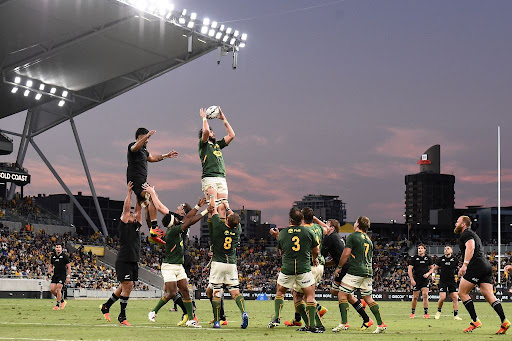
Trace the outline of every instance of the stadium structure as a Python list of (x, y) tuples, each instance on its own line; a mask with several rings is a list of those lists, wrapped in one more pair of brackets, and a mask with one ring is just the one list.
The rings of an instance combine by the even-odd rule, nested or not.
[[(70, 123), (99, 218), (101, 231), (107, 236), (107, 231), (74, 119), (78, 115), (85, 113), (89, 110), (150, 81), (172, 70), (216, 50), (219, 64), (222, 56), (230, 56), (233, 69), (237, 67), (238, 53), (246, 44), (247, 34), (184, 9), (177, 9), (167, 0), (105, 0), (99, 1), (85, 0), (2, 0), (0, 4), (0, 92), (0, 119), (27, 111), (23, 131), (17, 132), (0, 129), (1, 134), (21, 137), (15, 165), (22, 168), (28, 146), (32, 146), (94, 230), (100, 230), (87, 214), (34, 139), (61, 123)], [(12, 141), (2, 137), (2, 149), (5, 154), (12, 151)], [(17, 184), (12, 181), (6, 198), (12, 198)]]

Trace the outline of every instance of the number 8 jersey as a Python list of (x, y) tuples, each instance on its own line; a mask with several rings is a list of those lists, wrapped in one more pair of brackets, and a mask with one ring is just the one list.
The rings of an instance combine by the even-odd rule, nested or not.
[(370, 239), (367, 234), (358, 231), (351, 234), (347, 237), (346, 243), (346, 247), (351, 249), (351, 253), (348, 260), (349, 267), (348, 274), (361, 277), (372, 277), (373, 273), (372, 266), (373, 243)]
[(312, 271), (311, 270), (311, 263), (312, 259), (311, 254), (311, 250), (318, 245), (314, 234), (311, 229), (303, 226), (290, 226), (280, 231), (278, 239), (278, 247), (282, 252), (282, 263), (281, 272), (285, 275), (298, 275)]
[(213, 246), (213, 262), (218, 262), (230, 264), (236, 264), (236, 249), (239, 245), (241, 232), (241, 224), (234, 228), (231, 228), (224, 223), (220, 218), (218, 214), (216, 214), (211, 217), (211, 225), (209, 223), (211, 243)]

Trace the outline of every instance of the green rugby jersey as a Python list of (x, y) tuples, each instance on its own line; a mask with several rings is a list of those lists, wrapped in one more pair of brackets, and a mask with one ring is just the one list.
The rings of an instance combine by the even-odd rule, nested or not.
[[(307, 226), (311, 229), (315, 236), (315, 239), (317, 242), (321, 253), (322, 246), (323, 234), (323, 227), (317, 224), (312, 224), (311, 226)], [(325, 265), (325, 260), (322, 254), (320, 253), (318, 257), (319, 264)]]
[(184, 257), (183, 240), (181, 235), (182, 231), (182, 225), (176, 225), (167, 229), (165, 236), (165, 256), (162, 263), (175, 264), (184, 264)]
[(231, 228), (224, 223), (220, 218), (218, 214), (214, 214), (211, 219), (211, 233), (210, 237), (213, 248), (213, 262), (220, 262), (230, 264), (236, 264), (236, 249), (239, 245), (241, 232), (242, 232), (240, 223), (236, 228)]
[(347, 237), (346, 243), (346, 247), (351, 249), (351, 253), (348, 260), (349, 269), (348, 270), (348, 274), (361, 277), (372, 277), (373, 273), (372, 267), (373, 243), (370, 239), (367, 234), (360, 232), (354, 232)]
[(225, 177), (226, 175), (225, 165), (221, 149), (225, 148), (227, 145), (224, 138), (223, 139), (214, 144), (208, 142), (203, 142), (201, 138), (199, 141), (199, 146), (198, 150), (200, 159), (202, 164), (202, 178), (209, 177)]
[(310, 228), (302, 226), (289, 226), (289, 227), (281, 230), (278, 239), (278, 247), (282, 252), (282, 263), (281, 272), (286, 275), (298, 275), (311, 271), (311, 263), (312, 261), (311, 250), (319, 245), (313, 232)]

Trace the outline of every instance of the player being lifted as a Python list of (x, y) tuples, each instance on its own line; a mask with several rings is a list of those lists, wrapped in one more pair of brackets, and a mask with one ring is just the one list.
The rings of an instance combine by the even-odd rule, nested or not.
[(165, 257), (161, 266), (161, 270), (164, 281), (164, 289), (166, 294), (161, 298), (153, 310), (149, 312), (148, 317), (151, 322), (155, 322), (157, 313), (168, 301), (172, 299), (177, 303), (175, 299), (179, 289), (183, 298), (183, 310), (186, 314), (178, 326), (183, 326), (201, 328), (194, 316), (193, 306), (188, 287), (188, 279), (184, 267), (184, 246), (182, 237), (182, 233), (187, 231), (189, 227), (193, 225), (204, 216), (201, 214), (197, 214), (199, 208), (205, 204), (205, 199), (200, 199), (197, 205), (180, 221), (181, 216), (169, 210), (166, 206), (161, 203), (155, 191), (151, 186), (144, 184), (142, 188), (151, 195), (151, 199), (157, 211), (164, 215), (161, 224), (167, 228), (164, 238), (165, 240)]
[(433, 265), (431, 257), (426, 255), (426, 246), (423, 244), (418, 244), (418, 254), (415, 256), (411, 256), (408, 263), (408, 273), (411, 283), (413, 293), (411, 314), (410, 317), (411, 319), (415, 317), (415, 311), (420, 291), (421, 291), (423, 298), (424, 318), (429, 319), (430, 317), (428, 310), (428, 303), (429, 283), (430, 277), (433, 272)]
[(453, 249), (449, 246), (445, 246), (444, 251), (444, 256), (439, 258), (434, 268), (434, 272), (440, 272), (439, 288), (440, 296), (438, 303), (438, 310), (435, 316), (435, 319), (439, 319), (442, 311), (442, 307), (448, 293), (449, 294), (453, 303), (454, 320), (462, 320), (458, 314), (458, 300), (457, 285), (455, 279), (455, 275), (459, 262), (457, 258), (453, 256)]
[(147, 182), (148, 166), (148, 162), (158, 162), (168, 158), (176, 158), (179, 153), (173, 150), (166, 154), (158, 155), (153, 155), (148, 152), (146, 148), (150, 137), (156, 133), (155, 129), (150, 131), (144, 128), (138, 128), (135, 135), (136, 141), (128, 144), (127, 157), (128, 164), (126, 174), (127, 178), (127, 182), (133, 182), (133, 190), (137, 197), (137, 201), (141, 202), (147, 208), (146, 219), (150, 225), (150, 241), (161, 244), (164, 244), (160, 238), (163, 232), (157, 228), (157, 215), (155, 207), (151, 202), (147, 203), (149, 196), (147, 192), (143, 190), (142, 185)]
[(372, 281), (373, 271), (372, 267), (373, 247), (373, 243), (367, 234), (367, 232), (370, 227), (370, 221), (368, 217), (360, 216), (354, 225), (354, 232), (347, 237), (347, 242), (334, 276), (338, 276), (347, 261), (349, 265), (347, 273), (342, 280), (338, 297), (340, 304), (340, 311), (342, 315), (342, 320), (346, 320), (346, 315), (348, 312), (348, 295), (352, 295), (355, 289), (360, 289), (363, 297), (375, 317), (378, 325), (372, 333), (382, 333), (388, 328), (382, 321), (378, 304), (372, 299)]
[(62, 244), (58, 243), (55, 246), (55, 253), (51, 257), (51, 261), (48, 272), (53, 274), (51, 280), (50, 289), (51, 293), (55, 296), (57, 300), (56, 305), (52, 308), (55, 310), (64, 309), (66, 305), (66, 302), (63, 297), (62, 290), (64, 284), (69, 283), (71, 274), (71, 266), (69, 258), (63, 251)]
[(210, 269), (209, 283), (213, 286), (213, 290), (212, 307), (214, 315), (214, 321), (213, 328), (221, 328), (220, 323), (220, 313), (221, 299), (223, 295), (223, 286), (225, 285), (231, 296), (235, 301), (241, 313), (242, 317), (241, 328), (246, 329), (249, 323), (249, 318), (245, 308), (245, 302), (243, 296), (240, 294), (238, 274), (236, 262), (236, 249), (239, 244), (241, 232), (240, 216), (227, 207), (224, 207), (228, 213), (225, 222), (221, 221), (217, 208), (214, 193), (209, 195), (210, 199), (208, 208), (211, 218), (210, 233), (211, 243), (213, 247), (213, 256)]
[(120, 246), (115, 265), (116, 272), (120, 285), (106, 302), (100, 306), (103, 316), (110, 322), (111, 320), (109, 314), (110, 308), (119, 298), (121, 310), (117, 320), (123, 325), (128, 326), (132, 325), (126, 320), (126, 309), (129, 297), (135, 283), (138, 279), (138, 263), (140, 255), (140, 229), (142, 225), (142, 208), (140, 203), (137, 199), (134, 212), (131, 212), (131, 200), (133, 184), (130, 180), (128, 183), (128, 192), (123, 205), (123, 209), (119, 225), (119, 242)]
[(463, 256), (463, 264), (458, 273), (460, 279), (459, 288), (459, 295), (472, 320), (469, 327), (464, 330), (465, 334), (483, 326), (481, 322), (478, 318), (475, 309), (474, 304), (469, 294), (477, 284), (481, 293), (499, 316), (502, 324), (496, 334), (505, 334), (511, 325), (504, 312), (500, 301), (494, 296), (492, 283), (493, 279), (493, 269), (491, 265), (484, 255), (481, 240), (477, 234), (471, 228), (471, 219), (467, 216), (460, 216), (457, 221), (454, 232), (460, 235), (459, 247)]
[(298, 208), (294, 207), (289, 211), (289, 218), (290, 226), (281, 230), (279, 233), (277, 229), (271, 229), (270, 234), (278, 238), (278, 247), (282, 256), (282, 265), (277, 281), (277, 289), (275, 299), (275, 314), (272, 320), (268, 323), (268, 328), (273, 328), (279, 325), (281, 312), (284, 302), (284, 294), (295, 285), (301, 288), (306, 300), (306, 312), (305, 327), (298, 329), (298, 331), (304, 331), (316, 333), (323, 333), (323, 328), (316, 328), (315, 318), (318, 313), (316, 308), (315, 293), (315, 279), (311, 271), (311, 264), (318, 265), (318, 261), (319, 249), (317, 240), (311, 229), (301, 225), (303, 220), (303, 215)]
[[(227, 131), (227, 135), (219, 141), (216, 140), (215, 134), (209, 125), (206, 117), (206, 113), (204, 109), (200, 109), (200, 115), (203, 121), (202, 129), (199, 132), (199, 146), (198, 150), (200, 159), (202, 164), (202, 191), (208, 199), (212, 194), (217, 204), (219, 216), (226, 217), (226, 211), (229, 207), (228, 200), (228, 188), (226, 180), (226, 170), (222, 152), (221, 150), (230, 144), (235, 137), (235, 133), (219, 106), (219, 118), (223, 121)], [(225, 205), (219, 205), (222, 201)]]

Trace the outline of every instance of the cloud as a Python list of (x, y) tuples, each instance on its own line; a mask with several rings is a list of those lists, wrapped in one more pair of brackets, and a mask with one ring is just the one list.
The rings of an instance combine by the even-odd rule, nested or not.
[[(497, 170), (490, 170), (474, 173), (470, 173), (465, 169), (461, 167), (457, 171), (457, 180), (464, 182), (472, 183), (477, 184), (490, 184), (497, 183)], [(512, 169), (502, 169), (501, 180), (502, 183), (512, 183)]]

